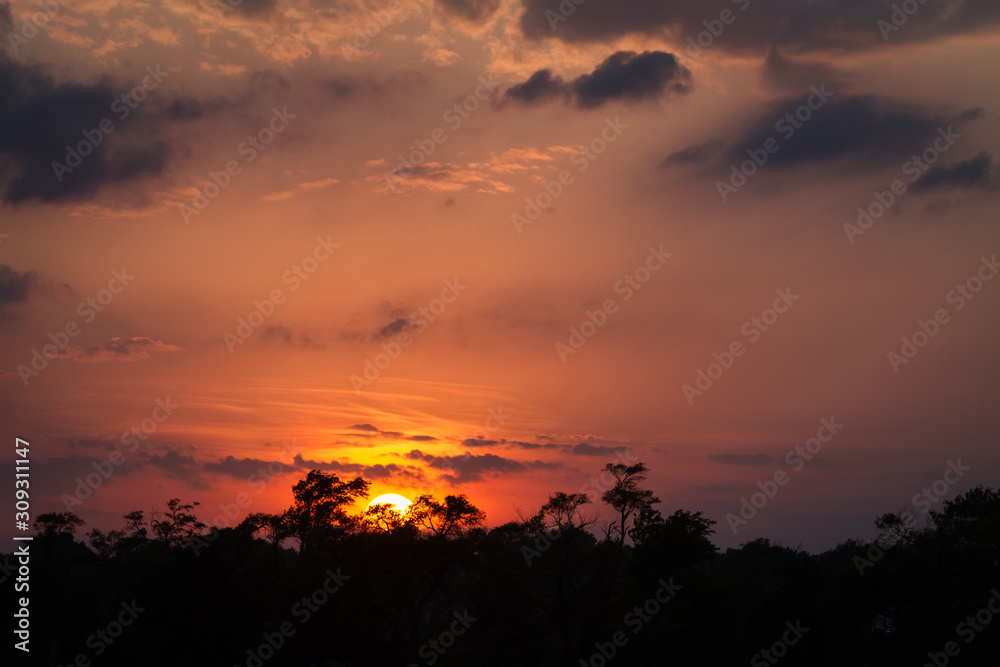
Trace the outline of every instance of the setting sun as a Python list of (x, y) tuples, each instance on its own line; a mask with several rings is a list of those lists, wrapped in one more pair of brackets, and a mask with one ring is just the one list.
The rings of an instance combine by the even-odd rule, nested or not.
[(412, 502), (406, 498), (400, 495), (390, 493), (381, 495), (373, 499), (369, 504), (366, 509), (370, 509), (374, 506), (382, 504), (386, 504), (390, 505), (401, 514), (405, 514), (408, 510)]

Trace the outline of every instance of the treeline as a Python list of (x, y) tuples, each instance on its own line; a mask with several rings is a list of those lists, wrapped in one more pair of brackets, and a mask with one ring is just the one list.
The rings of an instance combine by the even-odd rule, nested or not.
[[(761, 539), (719, 552), (711, 540), (714, 522), (699, 512), (679, 510), (665, 517), (654, 507), (661, 501), (643, 486), (647, 468), (641, 464), (604, 466), (612, 481), (597, 499), (581, 493), (555, 493), (534, 513), (488, 530), (484, 514), (465, 495), (420, 496), (404, 516), (384, 505), (353, 515), (350, 508), (368, 496), (370, 482), (313, 470), (293, 487), (293, 505), (281, 514), (252, 514), (234, 528), (211, 529), (198, 519), (199, 505), (171, 499), (162, 513), (128, 512), (120, 530), (90, 530), (81, 542), (82, 519), (67, 512), (39, 515), (31, 548), (31, 654), (19, 654), (19, 665), (319, 666), (323, 667), (665, 665), (935, 665), (996, 666), (1000, 644), (1000, 489), (977, 487), (929, 512), (927, 525), (918, 527), (907, 513), (878, 516), (879, 538), (867, 543), (851, 540), (816, 555)], [(606, 505), (613, 519), (602, 525), (596, 521), (595, 501)], [(15, 577), (7, 568), (6, 585), (13, 588)]]

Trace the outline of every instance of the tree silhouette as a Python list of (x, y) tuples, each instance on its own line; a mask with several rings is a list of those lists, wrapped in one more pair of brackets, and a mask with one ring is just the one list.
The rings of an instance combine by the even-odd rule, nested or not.
[[(179, 498), (173, 498), (167, 502), (167, 510), (163, 513), (154, 512), (149, 522), (159, 540), (171, 547), (181, 546), (188, 543), (196, 533), (207, 526), (199, 520), (191, 511), (200, 506), (200, 502), (182, 503)], [(125, 519), (129, 519), (127, 514)]]
[(410, 524), (407, 522), (405, 515), (401, 512), (392, 503), (378, 503), (370, 506), (366, 509), (362, 518), (362, 525), (375, 531), (386, 532), (391, 532), (399, 530)]
[(661, 502), (650, 490), (644, 489), (639, 486), (646, 478), (647, 467), (642, 461), (630, 466), (622, 464), (608, 463), (603, 470), (614, 476), (615, 484), (601, 495), (601, 499), (618, 513), (618, 517), (609, 523), (605, 531), (606, 538), (611, 539), (616, 534), (619, 547), (623, 547), (626, 539), (629, 535), (631, 530), (630, 520), (639, 514), (643, 508)]
[(354, 520), (346, 514), (345, 509), (359, 498), (367, 498), (371, 482), (359, 477), (349, 481), (341, 481), (337, 475), (313, 469), (307, 476), (293, 487), (294, 504), (286, 512), (284, 516), (290, 531), (299, 540), (301, 552), (306, 552), (328, 542), (351, 527)]
[[(90, 531), (90, 546), (73, 538), (81, 520), (70, 513), (41, 514), (34, 523), (39, 534), (31, 545), (31, 627), (37, 665), (81, 664), (77, 656), (87, 653), (105, 667), (174, 667), (178, 664), (301, 665), (428, 665), (456, 667), (472, 665), (540, 667), (606, 663), (618, 667), (670, 664), (722, 665), (773, 662), (759, 656), (798, 623), (810, 629), (802, 641), (787, 647), (781, 667), (922, 664), (954, 641), (961, 641), (961, 665), (994, 665), (1000, 652), (1000, 635), (985, 625), (985, 608), (1000, 596), (1000, 490), (980, 486), (943, 503), (919, 529), (907, 512), (878, 516), (879, 541), (848, 541), (817, 555), (759, 538), (720, 553), (712, 542), (714, 521), (697, 511), (679, 509), (664, 517), (642, 483), (645, 466), (621, 466), (616, 485), (601, 497), (616, 513), (602, 540), (592, 532), (585, 493), (553, 492), (535, 513), (487, 530), (484, 515), (466, 496), (420, 497), (402, 523), (383, 506), (359, 510), (352, 502), (366, 495), (368, 483), (313, 470), (295, 485), (293, 506), (279, 514), (252, 513), (235, 528), (205, 530), (196, 517), (199, 505), (171, 499), (163, 513), (127, 512), (120, 529)], [(94, 638), (132, 602), (149, 611), (105, 645)], [(666, 605), (650, 596), (667, 582), (683, 587)], [(0, 559), (0, 576), (16, 577), (17, 557)], [(342, 569), (345, 576), (337, 587), (323, 587)], [(286, 549), (283, 542), (301, 534), (306, 539)], [(968, 641), (972, 621), (983, 627)], [(458, 619), (467, 617), (476, 621), (466, 628)]]
[(407, 521), (421, 528), (427, 529), (437, 536), (444, 538), (454, 535), (459, 535), (463, 529), (482, 524), (485, 519), (485, 514), (471, 503), (465, 494), (446, 496), (443, 503), (436, 501), (431, 494), (423, 494), (410, 507), (406, 517)]
[(38, 530), (41, 536), (47, 538), (53, 538), (61, 534), (66, 534), (73, 535), (77, 529), (86, 523), (74, 513), (70, 512), (54, 512), (39, 515), (32, 525), (37, 530)]

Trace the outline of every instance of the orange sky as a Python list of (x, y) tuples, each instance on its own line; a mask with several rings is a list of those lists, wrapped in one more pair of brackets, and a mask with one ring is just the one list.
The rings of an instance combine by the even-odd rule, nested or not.
[[(375, 493), (467, 493), (495, 525), (535, 510), (555, 491), (579, 491), (617, 456), (645, 461), (663, 512), (701, 510), (719, 522), (716, 542), (727, 547), (763, 535), (814, 550), (873, 533), (874, 516), (903, 508), (959, 459), (970, 468), (945, 497), (979, 484), (1000, 484), (1000, 457), (995, 448), (1000, 288), (990, 259), (999, 253), (996, 169), (1000, 9), (986, 3), (962, 2), (948, 12), (928, 4), (892, 31), (890, 3), (832, 3), (813, 15), (791, 0), (746, 0), (691, 6), (590, 0), (550, 28), (546, 0), (298, 1), (68, 2), (32, 31), (33, 3), (0, 4), (0, 112), (0, 370), (5, 434), (32, 442), (33, 512), (65, 510), (63, 497), (118, 450), (124, 459), (75, 510), (92, 526), (115, 527), (126, 510), (162, 508), (170, 497), (200, 501), (209, 520), (245, 492), (255, 512), (286, 508), (292, 485), (313, 467), (370, 478)], [(779, 470), (791, 479), (735, 534), (726, 518)], [(787, 457), (831, 418), (844, 426), (800, 470)], [(924, 321), (935, 332), (906, 364), (892, 361)], [(859, 208), (884, 213), (858, 229)]]

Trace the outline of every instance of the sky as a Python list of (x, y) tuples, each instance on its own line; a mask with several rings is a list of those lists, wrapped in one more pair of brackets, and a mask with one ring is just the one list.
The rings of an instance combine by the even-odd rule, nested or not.
[[(814, 551), (875, 534), (874, 517), (908, 508), (921, 522), (946, 499), (980, 484), (1000, 486), (997, 338), (1000, 308), (998, 197), (1000, 4), (985, 0), (937, 2), (742, 0), (701, 3), (583, 0), (189, 0), (12, 2), (0, 5), (0, 380), (4, 439), (30, 443), (31, 513), (74, 510), (90, 527), (117, 528), (125, 511), (163, 509), (170, 498), (201, 502), (200, 519), (219, 526), (289, 506), (293, 484), (314, 469), (371, 480), (373, 495), (467, 494), (494, 526), (534, 512), (556, 491), (587, 492), (600, 515), (604, 464), (645, 462), (661, 512), (700, 511), (717, 522), (715, 540), (723, 548), (763, 537)], [(13, 493), (3, 494), (0, 507), (14, 513)], [(12, 476), (14, 452), (1, 463)]]

